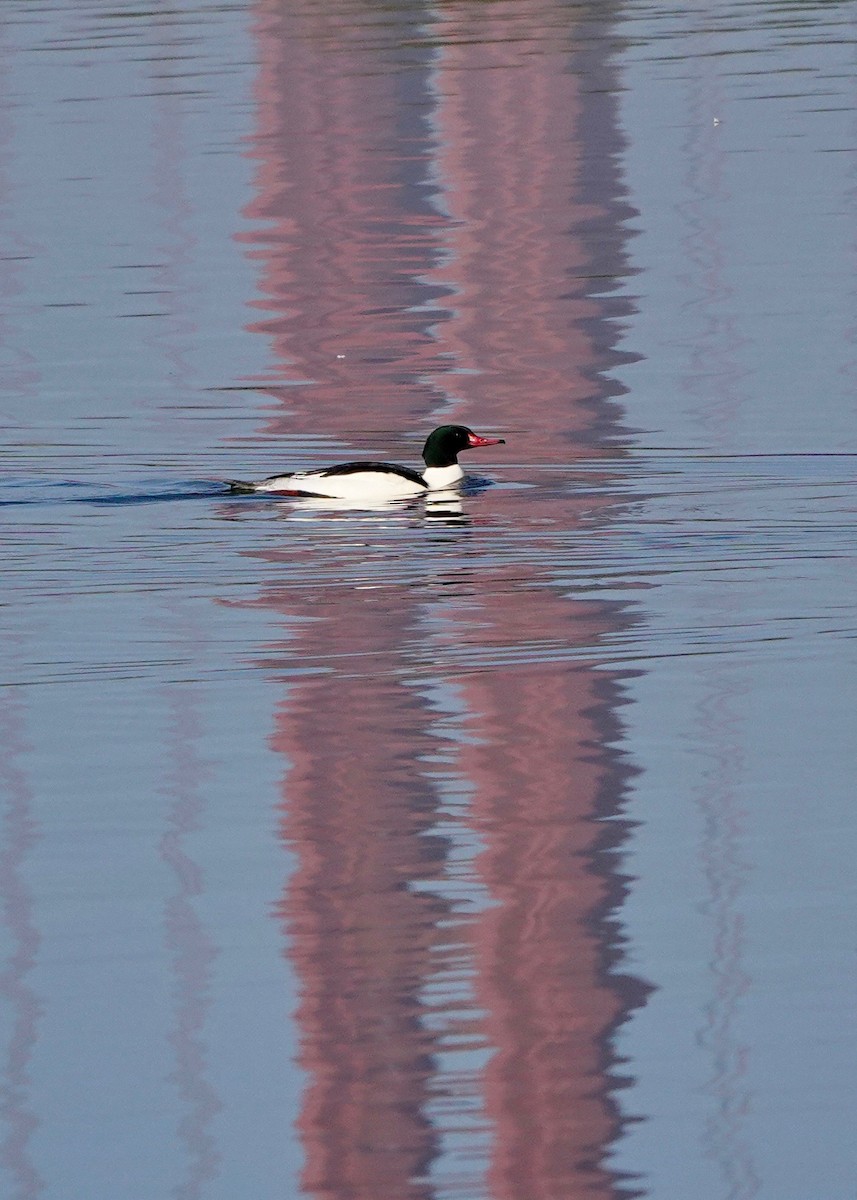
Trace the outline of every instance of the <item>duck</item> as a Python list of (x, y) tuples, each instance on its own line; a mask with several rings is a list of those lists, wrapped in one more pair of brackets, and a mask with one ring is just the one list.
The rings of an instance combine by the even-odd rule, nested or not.
[(458, 454), (464, 450), (504, 444), (506, 439), (478, 435), (463, 425), (441, 425), (428, 436), (422, 452), (425, 468), (422, 473), (407, 467), (384, 462), (368, 461), (347, 462), (318, 470), (278, 474), (256, 481), (226, 480), (232, 493), (268, 493), (291, 496), (309, 496), (345, 500), (382, 500), (405, 499), (452, 487), (464, 477), (464, 471), (458, 461)]

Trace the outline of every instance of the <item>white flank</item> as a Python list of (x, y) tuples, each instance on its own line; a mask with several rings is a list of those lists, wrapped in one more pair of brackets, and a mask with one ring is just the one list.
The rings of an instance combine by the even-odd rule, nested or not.
[(322, 497), (346, 500), (382, 500), (403, 498), (425, 494), (425, 486), (394, 473), (368, 470), (339, 475), (326, 475), (322, 472), (305, 472), (261, 481), (254, 486), (257, 492), (299, 492)]

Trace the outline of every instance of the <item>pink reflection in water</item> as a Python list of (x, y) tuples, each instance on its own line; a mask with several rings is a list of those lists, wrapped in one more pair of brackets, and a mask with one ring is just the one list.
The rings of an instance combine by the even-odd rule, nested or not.
[[(421, 1198), (441, 1194), (497, 1197), (616, 1196), (622, 1189), (603, 1161), (618, 1128), (610, 1034), (642, 996), (641, 986), (614, 973), (618, 952), (609, 914), (623, 891), (613, 852), (624, 830), (615, 820), (629, 769), (616, 751), (621, 681), (586, 662), (571, 670), (553, 662), (500, 667), (494, 650), (556, 635), (571, 645), (591, 645), (625, 620), (615, 606), (571, 599), (543, 581), (536, 557), (505, 566), (488, 561), (452, 594), (437, 575), (420, 587), (268, 588), (259, 601), (283, 613), (296, 639), (272, 646), (266, 669), (316, 668), (320, 673), (293, 681), (277, 712), (273, 744), (291, 765), (283, 781), (282, 834), (299, 863), (277, 906), (302, 991), (297, 1015), (307, 1084), (299, 1124), (306, 1160), (302, 1187), (313, 1196)], [(617, 140), (608, 93), (580, 86), (605, 71), (603, 41), (582, 52), (562, 5), (544, 6), (563, 36), (543, 54), (504, 38), (500, 17), (490, 46), (462, 36), (461, 8), (446, 10), (408, 72), (390, 68), (403, 45), (396, 32), (340, 21), (332, 38), (328, 11), (262, 2), (258, 6), (259, 77), (256, 196), (248, 210), (260, 227), (247, 241), (260, 265), (262, 319), (251, 327), (272, 341), (271, 390), (284, 404), (268, 431), (294, 434), (426, 429), (438, 416), (521, 431), (509, 444), (529, 461), (566, 462), (574, 444), (593, 455), (618, 431), (603, 374), (615, 360), (610, 305), (592, 296), (591, 274), (621, 267), (621, 208), (612, 162)], [(557, 498), (543, 516), (550, 529), (572, 530), (599, 502)], [(426, 691), (457, 694), (463, 707), (454, 738)], [(457, 839), (470, 849), (459, 883), (484, 899), (464, 906), (451, 889)], [(330, 573), (324, 545), (303, 546), (305, 578)], [(599, 164), (585, 192), (580, 162), (597, 151)], [(266, 551), (271, 563), (291, 564), (294, 547)], [(362, 554), (357, 531), (340, 570)], [(449, 788), (466, 798), (451, 816)]]
[(175, 1058), (173, 1077), (183, 1109), (178, 1131), (186, 1159), (184, 1178), (173, 1191), (178, 1200), (192, 1200), (203, 1195), (209, 1182), (218, 1174), (220, 1159), (211, 1128), (222, 1103), (207, 1076), (208, 1053), (204, 1033), (209, 1012), (211, 975), (217, 952), (194, 905), (205, 891), (202, 873), (186, 847), (190, 837), (204, 825), (206, 769), (197, 752), (202, 730), (193, 700), (184, 689), (180, 695), (172, 688), (165, 706), (171, 721), (167, 738), (169, 774), (163, 790), (171, 802), (166, 827), (160, 842), (160, 855), (174, 878), (174, 889), (164, 905), (164, 936), (173, 969), (173, 1021), (169, 1038)]
[(5, 797), (3, 816), (4, 834), (0, 859), (0, 891), (4, 920), (11, 937), (11, 949), (0, 978), (0, 991), (11, 1017), (11, 1033), (3, 1066), (0, 1111), (5, 1128), (0, 1149), (0, 1161), (23, 1200), (31, 1200), (44, 1192), (44, 1181), (33, 1163), (30, 1142), (40, 1123), (33, 1110), (30, 1092), (30, 1064), (39, 1033), (41, 1004), (29, 978), (36, 964), (41, 937), (34, 918), (34, 902), (26, 880), (25, 866), (39, 834), (33, 814), (34, 793), (21, 761), (29, 748), (25, 732), (25, 709), (17, 691), (6, 687), (0, 697), (0, 791)]

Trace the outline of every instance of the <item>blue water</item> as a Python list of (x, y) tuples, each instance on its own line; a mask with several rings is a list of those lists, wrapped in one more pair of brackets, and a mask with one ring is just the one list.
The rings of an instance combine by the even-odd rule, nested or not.
[[(125, 3), (7, 0), (0, 35), (0, 241), (3, 245), (0, 518), (0, 908), (0, 1196), (62, 1200), (72, 1196), (366, 1200), (552, 1200), (563, 1195), (849, 1200), (855, 1175), (854, 812), (857, 605), (854, 4), (745, 3), (684, 12), (651, 3), (385, 7), (181, 0), (160, 14)], [(366, 456), (415, 464), (428, 430), (452, 420), (507, 441), (469, 456), (460, 497), (366, 509), (229, 494), (223, 481)]]

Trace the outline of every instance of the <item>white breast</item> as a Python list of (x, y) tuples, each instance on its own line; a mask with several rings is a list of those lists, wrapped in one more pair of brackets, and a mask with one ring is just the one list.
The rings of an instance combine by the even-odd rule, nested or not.
[(448, 488), (461, 480), (464, 476), (464, 472), (460, 464), (456, 463), (446, 467), (427, 467), (423, 473), (423, 478), (430, 490)]

